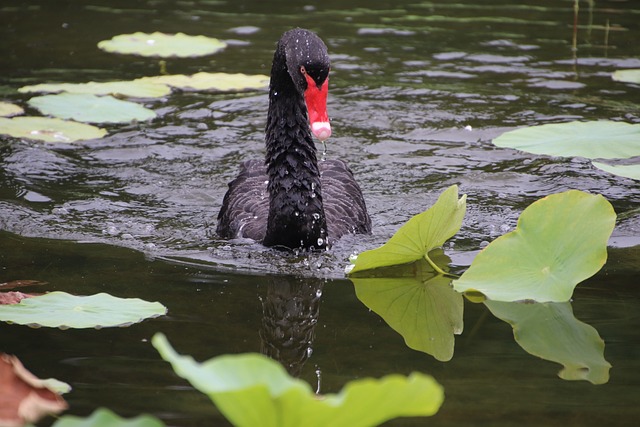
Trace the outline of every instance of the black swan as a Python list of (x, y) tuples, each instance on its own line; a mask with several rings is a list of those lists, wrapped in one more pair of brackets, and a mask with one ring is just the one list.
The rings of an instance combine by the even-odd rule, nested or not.
[(345, 162), (341, 160), (318, 160), (312, 133), (323, 142), (332, 134), (326, 109), (330, 63), (325, 44), (315, 33), (297, 28), (284, 33), (277, 44), (271, 71), (268, 114), (265, 133), (266, 153), (265, 161), (252, 160), (242, 163), (238, 177), (231, 181), (218, 216), (217, 234), (223, 238), (245, 237), (262, 242), (265, 246), (295, 249), (325, 249), (331, 242), (348, 233), (371, 233), (371, 223), (361, 190)]

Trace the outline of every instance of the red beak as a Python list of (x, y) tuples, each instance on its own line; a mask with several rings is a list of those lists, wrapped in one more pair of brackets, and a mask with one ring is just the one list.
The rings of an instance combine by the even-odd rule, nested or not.
[(305, 100), (307, 107), (309, 121), (312, 133), (322, 142), (331, 136), (331, 129), (326, 107), (326, 103), (328, 92), (328, 77), (324, 82), (319, 89), (314, 80), (308, 74), (304, 74), (307, 81), (307, 88), (304, 94)]

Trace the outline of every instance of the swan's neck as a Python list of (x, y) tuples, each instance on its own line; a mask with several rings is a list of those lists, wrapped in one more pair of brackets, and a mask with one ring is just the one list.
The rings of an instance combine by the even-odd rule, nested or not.
[(266, 131), (266, 162), (267, 166), (269, 199), (270, 206), (266, 233), (263, 243), (268, 246), (284, 246), (290, 248), (309, 248), (324, 249), (327, 244), (326, 223), (322, 201), (320, 178), (315, 147), (308, 124), (306, 106), (303, 98), (295, 88), (286, 70), (282, 71), (279, 76), (272, 75)]

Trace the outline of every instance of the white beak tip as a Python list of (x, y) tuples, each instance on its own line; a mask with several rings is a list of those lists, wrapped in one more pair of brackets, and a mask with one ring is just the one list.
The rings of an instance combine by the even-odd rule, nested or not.
[(331, 128), (329, 122), (315, 122), (311, 124), (311, 130), (314, 135), (321, 141), (328, 139), (331, 135)]

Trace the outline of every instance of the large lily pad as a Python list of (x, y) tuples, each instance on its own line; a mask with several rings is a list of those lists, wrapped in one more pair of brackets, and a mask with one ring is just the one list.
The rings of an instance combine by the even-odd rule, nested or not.
[(626, 165), (612, 165), (599, 162), (591, 162), (595, 167), (609, 173), (637, 180), (640, 180), (640, 164)]
[(201, 72), (193, 75), (173, 75), (144, 77), (137, 80), (163, 84), (178, 88), (185, 90), (204, 90), (227, 91), (235, 91), (266, 88), (269, 83), (269, 77), (265, 75), (248, 75), (240, 73), (233, 74), (223, 73), (213, 73)]
[(604, 159), (628, 158), (640, 155), (640, 124), (631, 124), (604, 120), (589, 122), (572, 122), (557, 124), (548, 124), (518, 129), (504, 133), (492, 141), (496, 146), (512, 148), (531, 153), (570, 157), (577, 156), (593, 159), (599, 158)]
[(432, 249), (443, 245), (445, 241), (457, 233), (460, 229), (466, 209), (466, 194), (458, 200), (458, 187), (454, 185), (443, 192), (433, 206), (424, 212), (413, 217), (406, 223), (381, 247), (361, 253), (356, 259), (352, 261), (354, 265), (349, 274), (364, 270), (412, 262), (427, 256)]
[(183, 33), (171, 34), (156, 32), (149, 34), (147, 33), (137, 32), (132, 34), (124, 34), (115, 36), (109, 40), (104, 40), (98, 43), (98, 48), (112, 53), (131, 54), (149, 57), (197, 57), (209, 55), (218, 52), (226, 47), (226, 43), (214, 38), (210, 38), (202, 35), (195, 36), (187, 35)]
[(52, 427), (164, 427), (165, 425), (161, 420), (149, 415), (142, 415), (129, 419), (125, 419), (115, 414), (107, 409), (101, 408), (94, 411), (90, 416), (85, 418), (71, 415), (67, 415), (63, 416), (54, 423)]
[(143, 81), (139, 79), (131, 81), (95, 82), (79, 83), (56, 83), (32, 85), (21, 87), (18, 91), (22, 93), (31, 93), (35, 92), (48, 93), (57, 93), (61, 92), (90, 94), (95, 95), (108, 95), (143, 98), (157, 98), (168, 95), (172, 90), (166, 85), (161, 83), (150, 81)]
[(616, 215), (611, 205), (604, 197), (574, 190), (548, 196), (535, 202), (522, 212), (515, 230), (496, 239), (477, 255), (470, 267), (459, 279), (454, 281), (454, 288), (461, 292), (480, 292), (491, 300), (506, 301), (534, 300), (541, 302), (562, 302), (570, 300), (575, 285), (596, 273), (604, 264), (607, 258), (607, 243), (615, 225)]
[(615, 71), (612, 75), (612, 80), (623, 82), (640, 84), (640, 69), (628, 69), (624, 70), (619, 70)]
[(435, 414), (441, 406), (444, 396), (442, 387), (431, 377), (420, 373), (414, 373), (407, 377), (399, 375), (388, 375), (379, 380), (367, 378), (349, 382), (340, 393), (325, 395), (319, 398), (305, 381), (289, 376), (279, 363), (260, 354), (223, 355), (199, 364), (190, 357), (177, 354), (163, 334), (156, 334), (151, 342), (165, 360), (171, 363), (175, 372), (187, 380), (197, 389), (210, 397), (217, 407), (234, 426), (289, 427), (303, 426), (308, 427), (354, 427), (375, 426), (397, 416), (427, 416)]
[(441, 361), (448, 361), (453, 357), (455, 340), (453, 336), (463, 333), (463, 296), (450, 286), (451, 279), (436, 273), (424, 259), (412, 264), (402, 266), (410, 273), (408, 277), (362, 278), (352, 278), (358, 299), (373, 311), (382, 317), (389, 326), (402, 335), (408, 347), (431, 355)]
[(13, 118), (0, 118), (0, 134), (4, 134), (19, 138), (23, 138), (48, 142), (59, 142), (66, 143), (100, 138), (107, 134), (106, 130), (91, 125), (53, 118), (37, 117), (15, 117)]
[(24, 113), (24, 111), (20, 106), (10, 103), (4, 102), (0, 102), (0, 117), (9, 117), (22, 114)]
[(82, 122), (99, 123), (128, 123), (135, 120), (142, 121), (156, 117), (155, 112), (136, 103), (117, 99), (110, 96), (97, 96), (89, 94), (62, 93), (54, 95), (47, 95), (31, 98), (28, 103), (42, 112), (42, 113), (65, 119), (71, 119)]
[(126, 326), (139, 322), (145, 319), (160, 316), (166, 314), (166, 307), (157, 302), (150, 302), (135, 298), (118, 298), (105, 293), (88, 296), (77, 296), (62, 292), (52, 292), (47, 294), (24, 299), (18, 304), (0, 306), (0, 321), (24, 325), (63, 328), (98, 328), (103, 327)]
[(488, 301), (484, 303), (494, 315), (512, 326), (515, 340), (527, 352), (535, 356), (562, 364), (564, 368), (558, 374), (560, 378), (567, 380), (586, 380), (594, 384), (603, 384), (608, 382), (610, 365), (604, 358), (604, 342), (594, 328), (578, 320), (574, 317), (570, 303), (540, 303), (530, 304)]

